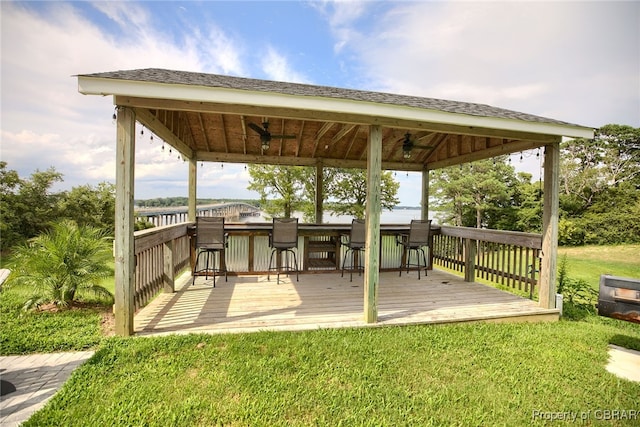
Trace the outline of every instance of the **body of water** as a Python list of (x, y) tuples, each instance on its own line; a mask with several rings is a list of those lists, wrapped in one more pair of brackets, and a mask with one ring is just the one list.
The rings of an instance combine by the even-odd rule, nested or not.
[[(381, 224), (404, 224), (409, 223), (413, 219), (421, 219), (421, 209), (395, 209), (393, 210), (383, 210), (381, 213)], [(333, 215), (329, 212), (324, 212), (323, 221), (328, 224), (335, 223), (350, 224), (353, 218), (352, 216), (346, 215)], [(259, 217), (250, 217), (245, 219), (245, 222), (252, 222), (271, 221), (263, 215)], [(298, 218), (302, 223), (303, 219), (303, 214), (297, 211), (293, 216)], [(432, 217), (434, 213), (430, 212), (430, 217)]]

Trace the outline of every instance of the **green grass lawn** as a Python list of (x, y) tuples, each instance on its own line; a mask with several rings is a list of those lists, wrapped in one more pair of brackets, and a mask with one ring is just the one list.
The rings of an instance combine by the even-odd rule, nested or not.
[(560, 247), (558, 251), (559, 255), (558, 264), (564, 255), (567, 259), (567, 269), (569, 277), (578, 280), (584, 280), (596, 290), (599, 288), (600, 275), (607, 274), (640, 279), (640, 245), (618, 245), (616, 246), (592, 246), (570, 247)]
[[(144, 425), (149, 426), (184, 425), (247, 425), (258, 426), (287, 425), (496, 425), (515, 426), (546, 423), (533, 417), (535, 412), (588, 414), (590, 425), (634, 425), (625, 422), (597, 419), (595, 410), (639, 411), (640, 384), (620, 379), (605, 371), (609, 343), (640, 350), (640, 326), (590, 315), (574, 320), (534, 324), (472, 324), (373, 328), (216, 335), (192, 335), (151, 338), (106, 338), (101, 331), (102, 308), (86, 308), (57, 313), (26, 313), (19, 311), (28, 291), (14, 287), (0, 293), (0, 353), (13, 354), (95, 348), (97, 353), (71, 376), (60, 392), (24, 426)], [(585, 262), (590, 270), (630, 263), (638, 253), (626, 246), (616, 248), (615, 253), (605, 257), (606, 247)], [(589, 251), (572, 253), (576, 260), (588, 257)], [(615, 268), (609, 272), (624, 276), (629, 271)]]
[[(600, 424), (593, 412), (599, 409), (639, 411), (640, 384), (619, 379), (605, 370), (608, 343), (622, 341), (640, 348), (640, 327), (614, 320), (593, 318), (587, 322), (566, 321), (534, 324), (480, 324), (396, 327), (218, 335), (196, 335), (127, 339), (112, 338), (102, 344), (93, 358), (74, 373), (69, 381), (44, 409), (33, 416), (24, 426), (144, 425), (149, 426), (185, 425), (194, 426), (227, 425), (273, 426), (282, 425), (407, 425), (432, 426), (455, 425), (494, 425), (519, 426), (532, 424), (534, 411), (591, 413), (590, 422)], [(618, 422), (603, 421), (607, 425), (626, 425)]]

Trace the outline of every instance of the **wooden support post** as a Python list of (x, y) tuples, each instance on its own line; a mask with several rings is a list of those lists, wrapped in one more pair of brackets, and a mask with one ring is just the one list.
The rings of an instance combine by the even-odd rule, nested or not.
[(378, 310), (378, 296), (380, 254), (380, 224), (381, 202), (382, 131), (380, 125), (372, 125), (369, 129), (367, 164), (367, 189), (366, 212), (366, 237), (364, 273), (364, 320), (368, 323), (377, 323)]
[(134, 224), (134, 176), (135, 154), (135, 113), (130, 108), (118, 107), (117, 120), (116, 173), (115, 228), (114, 250), (115, 258), (115, 333), (121, 336), (131, 336), (134, 331), (133, 325), (134, 303), (135, 271)]
[(464, 248), (465, 276), (464, 280), (467, 282), (475, 282), (475, 261), (476, 255), (477, 241), (469, 238), (464, 238)]
[(422, 171), (422, 180), (421, 203), (421, 220), (429, 220), (429, 169), (425, 166)]
[(316, 164), (316, 177), (315, 200), (315, 223), (319, 224), (323, 223), (323, 201), (324, 197), (323, 192), (323, 165), (321, 161)]
[(557, 260), (559, 208), (559, 169), (560, 163), (559, 142), (545, 146), (544, 171), (543, 225), (542, 234), (542, 252), (541, 267), (539, 289), (539, 305), (544, 308), (555, 308), (556, 294), (556, 272)]
[(174, 258), (173, 253), (174, 245), (173, 241), (168, 241), (163, 244), (163, 254), (164, 268), (163, 275), (164, 293), (175, 293), (175, 283), (174, 262)]
[(188, 194), (188, 221), (192, 222), (196, 222), (197, 210), (197, 159), (193, 157), (189, 159), (189, 171)]

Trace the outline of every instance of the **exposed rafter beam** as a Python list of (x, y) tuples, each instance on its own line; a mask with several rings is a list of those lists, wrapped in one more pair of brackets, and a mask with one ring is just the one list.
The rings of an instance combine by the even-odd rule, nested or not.
[(300, 124), (300, 129), (298, 133), (298, 143), (296, 147), (295, 156), (295, 157), (299, 157), (301, 148), (303, 141), (303, 134), (305, 126), (305, 121), (301, 121)]
[(242, 132), (243, 149), (243, 153), (246, 154), (247, 152), (247, 132), (246, 117), (244, 116), (240, 116), (240, 120)]
[[(515, 141), (508, 144), (505, 144), (489, 148), (484, 150), (461, 155), (444, 160), (432, 162), (428, 163), (429, 169), (432, 170), (485, 159), (512, 153), (537, 148), (546, 145), (541, 143), (538, 141)], [(558, 138), (558, 143), (562, 138)]]
[(167, 143), (172, 146), (185, 158), (192, 158), (195, 152), (184, 142), (168, 128), (147, 109), (139, 108), (135, 108), (136, 120), (138, 121)]
[(359, 126), (355, 133), (352, 136), (350, 141), (346, 152), (344, 157), (345, 159), (348, 158), (349, 155), (354, 144), (358, 137), (358, 133), (360, 132)]
[[(492, 127), (472, 126), (387, 117), (381, 116), (371, 116), (355, 113), (344, 113), (328, 111), (316, 111), (282, 107), (272, 107), (268, 109), (270, 117), (359, 124), (364, 125), (379, 125), (417, 131), (428, 131), (467, 135), (494, 137), (516, 139), (537, 140), (548, 143), (553, 142), (555, 135), (535, 132), (495, 128), (500, 123), (507, 125), (511, 121), (504, 119), (495, 121), (487, 120), (487, 125), (495, 125)], [(245, 115), (262, 116), (267, 109), (257, 105), (245, 105), (158, 99), (116, 96), (116, 104), (135, 107), (142, 107), (152, 109), (162, 109)]]
[(227, 127), (225, 121), (225, 116), (221, 114), (220, 117), (221, 122), (222, 126), (221, 132), (222, 132), (223, 143), (225, 152), (229, 152), (229, 148), (227, 136)]
[(202, 113), (197, 114), (201, 130), (202, 131), (206, 146), (207, 150), (207, 151), (211, 151), (211, 145), (205, 128), (204, 123), (202, 116)]
[(321, 139), (335, 124), (334, 122), (325, 122), (316, 134), (314, 140), (313, 157), (315, 157), (317, 152), (317, 148)]
[[(237, 163), (260, 164), (274, 164), (298, 166), (315, 166), (319, 161), (326, 167), (349, 168), (358, 168), (362, 169), (366, 168), (366, 161), (323, 158), (289, 157), (285, 157), (269, 155), (248, 155), (224, 153), (199, 153), (197, 155), (199, 160), (214, 162)], [(383, 169), (388, 170), (421, 171), (424, 166), (420, 164), (405, 163), (399, 162), (383, 162)]]
[(332, 139), (331, 143), (334, 144), (338, 142), (342, 139), (356, 127), (356, 125), (352, 124), (350, 125), (346, 124), (342, 126), (342, 128), (336, 134)]

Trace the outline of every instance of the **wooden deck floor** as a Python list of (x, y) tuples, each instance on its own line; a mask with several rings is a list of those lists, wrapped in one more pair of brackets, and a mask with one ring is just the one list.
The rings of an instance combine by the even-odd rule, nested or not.
[(550, 321), (558, 319), (558, 311), (539, 308), (537, 303), (478, 283), (467, 283), (457, 276), (436, 270), (418, 280), (415, 272), (399, 277), (397, 272), (381, 273), (378, 300), (378, 323), (371, 325), (363, 322), (363, 277), (355, 275), (351, 283), (346, 273), (343, 279), (339, 273), (301, 275), (298, 283), (294, 277), (281, 276), (280, 284), (276, 284), (275, 275), (268, 282), (266, 275), (229, 277), (227, 282), (219, 278), (214, 289), (211, 279), (198, 278), (192, 287), (189, 276), (183, 276), (180, 287), (174, 294), (161, 294), (135, 316), (134, 322), (136, 335), (201, 332), (214, 333), (245, 332), (264, 330), (295, 330), (327, 328), (485, 321)]

